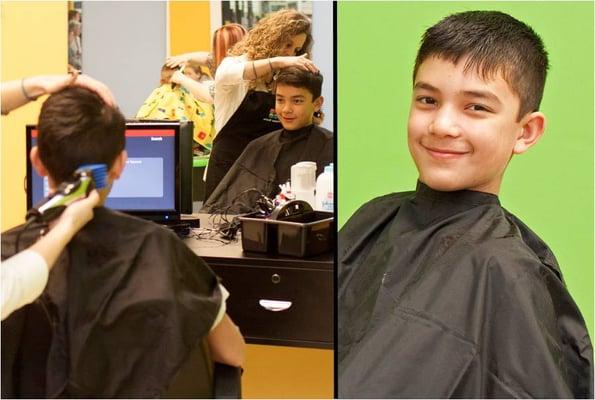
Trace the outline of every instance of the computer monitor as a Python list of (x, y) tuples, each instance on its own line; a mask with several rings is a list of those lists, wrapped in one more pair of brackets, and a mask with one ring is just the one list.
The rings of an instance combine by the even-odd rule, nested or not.
[[(180, 213), (192, 213), (192, 123), (176, 121), (140, 121), (132, 120), (126, 122), (126, 148), (128, 159), (120, 179), (115, 181), (104, 206), (117, 210), (162, 223), (180, 221)], [(28, 125), (26, 129), (27, 145), (27, 205), (28, 209), (48, 195), (49, 189), (47, 178), (43, 178), (34, 171), (29, 160), (30, 149), (37, 144), (37, 130), (35, 125)]]

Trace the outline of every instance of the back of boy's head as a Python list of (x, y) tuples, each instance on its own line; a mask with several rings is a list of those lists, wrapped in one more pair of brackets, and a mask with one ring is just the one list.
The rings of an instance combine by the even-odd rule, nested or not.
[(275, 77), (275, 92), (276, 90), (276, 86), (281, 84), (298, 88), (306, 88), (312, 95), (313, 100), (317, 99), (321, 94), (323, 79), (322, 74), (317, 74), (295, 67), (288, 67), (280, 70)]
[(456, 64), (460, 59), (468, 57), (464, 70), (475, 69), (483, 79), (491, 79), (500, 74), (520, 100), (519, 119), (527, 113), (538, 110), (543, 94), (548, 66), (548, 56), (541, 39), (529, 26), (505, 13), (494, 11), (470, 11), (450, 15), (425, 31), (417, 56), (413, 76), (414, 81), (420, 64), (430, 57), (437, 57), (451, 61)]
[(107, 164), (109, 169), (117, 157), (125, 147), (125, 118), (119, 110), (104, 103), (98, 95), (86, 89), (78, 87), (70, 87), (50, 96), (44, 103), (39, 114), (38, 125), (38, 139), (37, 144), (40, 158), (48, 172), (57, 184), (69, 179), (77, 168), (83, 164), (98, 163)]

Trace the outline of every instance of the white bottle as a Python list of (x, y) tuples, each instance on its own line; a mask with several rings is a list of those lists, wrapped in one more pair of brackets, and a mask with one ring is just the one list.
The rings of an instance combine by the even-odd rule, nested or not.
[(333, 163), (332, 163), (324, 167), (324, 172), (318, 176), (316, 183), (316, 204), (315, 209), (321, 211), (325, 211), (334, 212), (334, 198), (333, 175)]
[(315, 205), (316, 171), (316, 163), (309, 161), (301, 161), (291, 167), (291, 188), (297, 200), (303, 200), (309, 203), (313, 209)]

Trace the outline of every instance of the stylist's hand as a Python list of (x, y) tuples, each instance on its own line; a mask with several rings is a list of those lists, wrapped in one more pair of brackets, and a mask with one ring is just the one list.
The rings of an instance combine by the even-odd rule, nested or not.
[(69, 86), (79, 86), (91, 90), (101, 97), (105, 103), (111, 106), (115, 106), (116, 104), (114, 96), (106, 85), (99, 81), (94, 79), (87, 75), (80, 75), (76, 72), (60, 75), (47, 75), (30, 78), (38, 80), (38, 85), (42, 88), (44, 92), (43, 94), (51, 94), (60, 91)]
[(82, 87), (90, 90), (96, 93), (107, 104), (115, 108), (116, 104), (115, 97), (107, 86), (103, 83), (86, 75), (82, 74), (77, 76), (71, 85), (76, 86)]
[(174, 68), (178, 67), (185, 64), (186, 63), (190, 60), (190, 58), (189, 54), (183, 54), (175, 56), (171, 56), (167, 58), (165, 64), (167, 67)]
[(62, 225), (74, 235), (77, 232), (87, 223), (93, 218), (93, 208), (97, 206), (101, 200), (97, 190), (93, 190), (86, 198), (78, 200), (69, 205), (57, 220), (55, 226)]
[(316, 66), (313, 61), (307, 58), (307, 53), (299, 56), (287, 56), (275, 57), (276, 60), (278, 60), (281, 68), (289, 67), (293, 66), (314, 73), (318, 73), (319, 70)]
[(186, 80), (184, 79), (188, 79), (189, 78), (180, 71), (178, 70), (174, 72), (171, 77), (170, 80), (172, 83), (181, 84)]

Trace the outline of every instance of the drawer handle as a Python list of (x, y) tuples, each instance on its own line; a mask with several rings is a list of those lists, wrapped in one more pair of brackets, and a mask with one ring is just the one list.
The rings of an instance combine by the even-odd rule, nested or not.
[(276, 312), (283, 311), (288, 309), (291, 307), (292, 303), (291, 301), (286, 301), (272, 300), (261, 299), (259, 302), (260, 306), (264, 308), (269, 311)]

